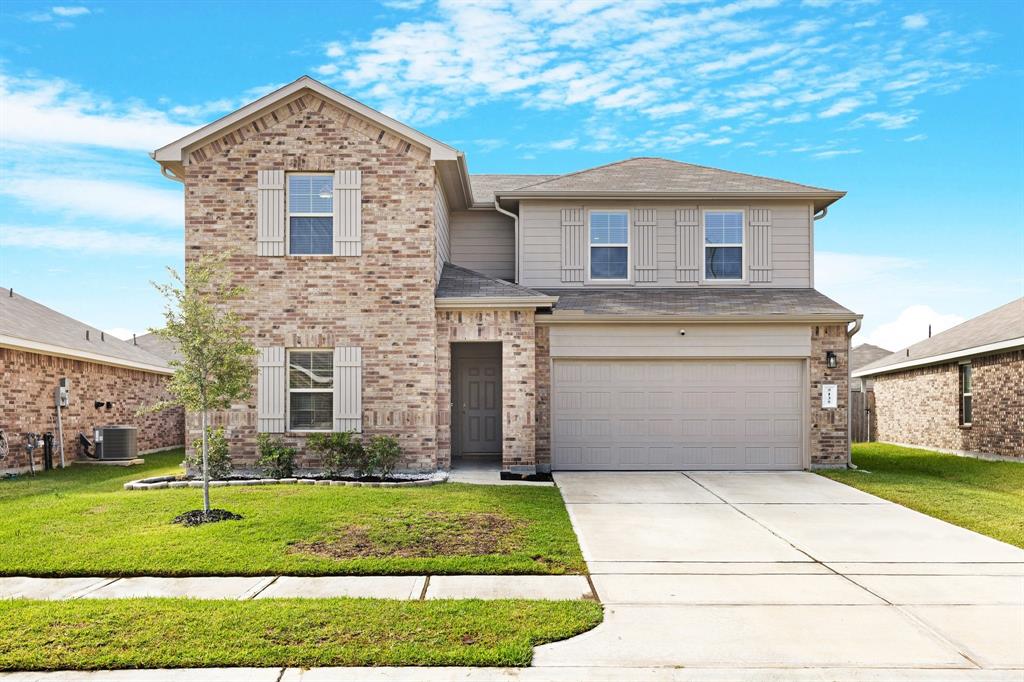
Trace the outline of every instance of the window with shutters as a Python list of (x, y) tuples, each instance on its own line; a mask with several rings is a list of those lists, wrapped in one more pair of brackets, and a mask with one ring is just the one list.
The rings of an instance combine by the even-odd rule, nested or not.
[(334, 405), (334, 354), (332, 350), (289, 350), (288, 355), (288, 422), (290, 431), (330, 431), (333, 427)]
[(589, 276), (591, 281), (629, 281), (629, 211), (590, 211), (588, 228), (589, 240)]
[(319, 174), (293, 173), (288, 175), (287, 192), (288, 226), (288, 251), (290, 255), (329, 255), (333, 253), (333, 223), (334, 207), (333, 174)]
[(704, 280), (743, 280), (744, 215), (743, 211), (704, 211)]

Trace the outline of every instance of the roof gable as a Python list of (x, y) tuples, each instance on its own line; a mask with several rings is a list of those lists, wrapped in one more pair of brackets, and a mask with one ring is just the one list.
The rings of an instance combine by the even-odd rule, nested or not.
[(187, 156), (190, 151), (212, 141), (225, 136), (261, 118), (271, 111), (297, 101), (301, 102), (303, 96), (312, 93), (332, 104), (336, 105), (380, 126), (386, 130), (429, 149), (432, 160), (456, 160), (461, 155), (457, 150), (371, 108), (307, 76), (303, 76), (295, 81), (153, 152), (151, 156), (162, 165), (171, 166), (187, 163)]

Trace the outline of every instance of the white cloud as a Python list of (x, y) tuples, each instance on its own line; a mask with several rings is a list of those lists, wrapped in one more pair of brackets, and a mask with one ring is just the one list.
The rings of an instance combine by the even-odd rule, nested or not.
[(64, 17), (73, 17), (91, 14), (89, 8), (82, 6), (54, 6), (51, 10), (54, 15)]
[(345, 53), (344, 47), (342, 46), (340, 42), (332, 41), (325, 46), (325, 55), (329, 58), (337, 58), (342, 57)]
[(183, 239), (142, 234), (70, 227), (51, 227), (8, 225), (0, 225), (0, 244), (6, 248), (23, 248), (73, 251), (79, 253), (98, 254), (181, 256), (184, 250)]
[(318, 74), (324, 76), (328, 76), (336, 74), (339, 70), (339, 68), (336, 64), (328, 63), (315, 67), (314, 71)]
[(849, 155), (853, 155), (861, 153), (861, 149), (831, 149), (815, 152), (811, 155), (815, 158), (826, 159)]
[(919, 13), (903, 16), (902, 23), (903, 28), (910, 30), (916, 30), (924, 28), (929, 24), (929, 19), (925, 14)]
[(893, 351), (899, 350), (928, 338), (928, 328), (930, 324), (933, 335), (944, 331), (965, 321), (964, 317), (954, 314), (939, 313), (927, 305), (912, 305), (902, 310), (896, 319), (880, 325), (872, 332), (864, 338), (863, 342), (879, 346)]
[(884, 112), (871, 112), (860, 116), (854, 122), (854, 124), (873, 123), (884, 129), (899, 129), (905, 127), (917, 119), (917, 116), (911, 113), (892, 114)]
[(916, 142), (926, 140), (928, 136), (925, 134), (916, 134), (905, 138), (904, 139), (905, 142)]
[(64, 212), (74, 217), (90, 216), (119, 221), (131, 221), (180, 228), (185, 220), (181, 191), (157, 189), (138, 184), (112, 180), (97, 180), (42, 174), (8, 177), (0, 186), (0, 194), (7, 195), (41, 213), (54, 210)]
[(845, 97), (836, 101), (829, 107), (818, 114), (820, 118), (832, 118), (852, 111), (867, 103), (863, 98), (853, 97)]

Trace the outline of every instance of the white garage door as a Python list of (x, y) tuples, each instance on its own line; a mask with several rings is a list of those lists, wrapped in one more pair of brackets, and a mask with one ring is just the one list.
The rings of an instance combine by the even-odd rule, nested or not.
[(558, 360), (553, 364), (553, 469), (563, 470), (798, 469), (802, 467), (802, 361), (789, 360)]

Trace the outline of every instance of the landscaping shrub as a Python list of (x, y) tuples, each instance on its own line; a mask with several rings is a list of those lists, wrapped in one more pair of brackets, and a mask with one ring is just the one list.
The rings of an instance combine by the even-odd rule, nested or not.
[(402, 454), (401, 447), (394, 437), (378, 435), (372, 437), (364, 447), (367, 472), (372, 475), (379, 471), (381, 477), (387, 477), (391, 475)]
[(264, 432), (257, 435), (258, 454), (257, 466), (270, 478), (291, 478), (294, 473), (294, 467), (297, 450), (293, 447), (286, 446), (280, 439), (274, 438)]
[(353, 431), (321, 433), (311, 434), (307, 440), (308, 447), (319, 455), (325, 474), (332, 477), (341, 477), (345, 471), (350, 469), (354, 470), (356, 476), (363, 476), (366, 468), (365, 455), (361, 442)]
[[(207, 441), (208, 448), (207, 461), (211, 480), (223, 479), (230, 475), (232, 468), (228, 445), (223, 427), (216, 428), (208, 427), (207, 432), (208, 436)], [(185, 461), (189, 470), (202, 474), (202, 438), (194, 439), (192, 453), (187, 455)]]

